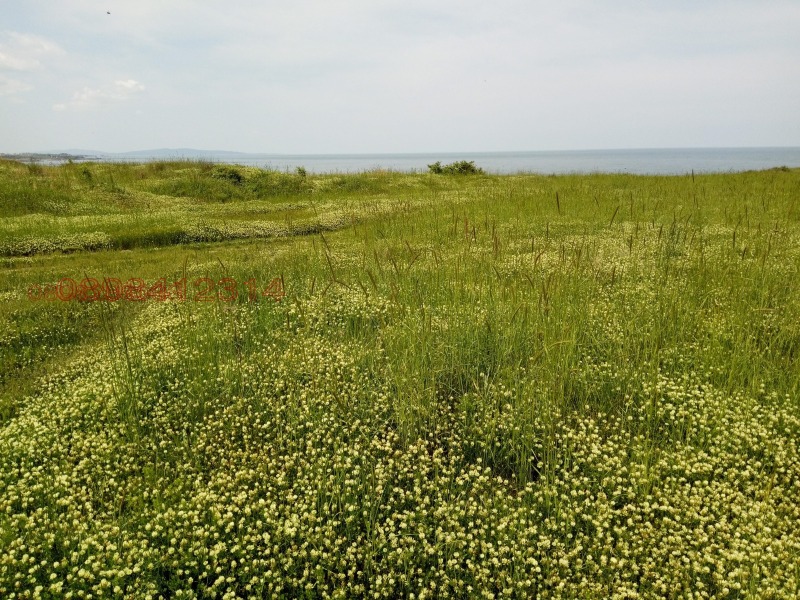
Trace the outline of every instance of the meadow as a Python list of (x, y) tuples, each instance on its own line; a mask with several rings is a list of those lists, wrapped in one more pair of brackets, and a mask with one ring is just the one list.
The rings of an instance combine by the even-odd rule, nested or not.
[[(0, 596), (6, 598), (352, 598), (797, 598), (800, 590), (800, 169), (684, 176), (419, 174), (389, 172), (313, 175), (191, 162), (30, 166), (0, 160)], [(217, 300), (182, 299), (157, 287), (162, 277), (167, 286), (208, 277)], [(128, 299), (105, 299), (95, 284), (114, 279), (147, 284)], [(69, 300), (29, 293), (68, 278), (85, 291)], [(280, 279), (281, 297), (248, 293)]]

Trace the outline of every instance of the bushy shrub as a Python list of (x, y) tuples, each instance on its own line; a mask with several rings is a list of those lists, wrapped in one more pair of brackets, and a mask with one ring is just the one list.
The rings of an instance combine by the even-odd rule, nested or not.
[(475, 165), (474, 161), (457, 161), (443, 166), (440, 161), (428, 165), (429, 172), (433, 174), (455, 174), (460, 175), (475, 174), (479, 175), (485, 173), (483, 169)]
[(244, 178), (241, 172), (234, 167), (227, 165), (218, 165), (213, 168), (211, 172), (211, 177), (233, 183), (235, 185), (239, 185), (243, 182)]
[(194, 198), (206, 202), (225, 202), (242, 196), (238, 185), (232, 185), (222, 178), (207, 178), (194, 174), (192, 175), (159, 181), (147, 186), (147, 191), (161, 195), (184, 198)]
[(39, 164), (34, 162), (27, 164), (27, 168), (29, 175), (36, 176), (43, 176), (45, 171), (43, 167)]
[(257, 197), (289, 196), (303, 193), (309, 190), (306, 177), (298, 173), (296, 174), (284, 173), (276, 171), (263, 171), (254, 176), (249, 178), (247, 182), (247, 189)]

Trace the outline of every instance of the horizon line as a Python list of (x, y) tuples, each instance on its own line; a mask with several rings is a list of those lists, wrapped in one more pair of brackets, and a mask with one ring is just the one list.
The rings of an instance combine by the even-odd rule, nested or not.
[(44, 151), (24, 151), (0, 152), (3, 155), (114, 155), (145, 155), (149, 153), (190, 153), (221, 154), (245, 156), (306, 157), (338, 156), (345, 157), (382, 156), (412, 156), (490, 154), (500, 155), (505, 154), (568, 153), (593, 152), (656, 151), (719, 150), (799, 149), (800, 145), (780, 145), (776, 146), (726, 146), (622, 147), (554, 149), (544, 150), (449, 150), (382, 152), (291, 152), (287, 153), (263, 151), (206, 150), (206, 149), (185, 147), (175, 148), (164, 147), (139, 150), (114, 151), (73, 148)]

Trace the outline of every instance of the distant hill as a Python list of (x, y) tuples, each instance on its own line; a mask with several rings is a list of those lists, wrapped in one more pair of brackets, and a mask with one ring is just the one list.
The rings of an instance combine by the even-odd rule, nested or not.
[(150, 160), (181, 159), (200, 160), (241, 159), (259, 155), (247, 153), (228, 151), (202, 150), (187, 148), (159, 148), (121, 152), (110, 152), (82, 149), (70, 149), (38, 152), (0, 153), (0, 158), (25, 162), (38, 162), (55, 163), (66, 162), (70, 160), (79, 161), (106, 160), (110, 161), (121, 160)]
[(66, 162), (70, 160), (79, 161), (95, 160), (99, 158), (98, 153), (70, 152), (59, 152), (57, 153), (15, 153), (11, 154), (5, 153), (0, 153), (0, 159), (13, 160), (20, 161), (25, 163), (48, 162)]
[(98, 153), (102, 156), (117, 157), (136, 157), (159, 158), (172, 158), (176, 157), (187, 158), (208, 158), (224, 156), (227, 157), (245, 157), (249, 155), (248, 153), (228, 151), (208, 150), (201, 150), (189, 148), (162, 148), (154, 149), (122, 152), (116, 153)]
[(110, 152), (91, 149), (71, 148), (67, 149), (49, 150), (44, 151), (1, 154), (2, 157), (50, 157), (57, 159), (77, 158), (82, 159), (93, 158), (98, 159), (151, 158), (157, 159), (166, 158), (200, 158), (237, 157), (241, 158), (252, 156), (250, 153), (212, 150), (202, 150), (190, 148), (163, 148), (116, 152)]

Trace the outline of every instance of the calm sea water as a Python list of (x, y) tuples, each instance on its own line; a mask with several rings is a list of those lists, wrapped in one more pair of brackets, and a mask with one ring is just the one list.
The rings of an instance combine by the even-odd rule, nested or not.
[(444, 164), (464, 160), (472, 161), (489, 173), (508, 174), (529, 172), (543, 174), (584, 173), (600, 172), (642, 174), (680, 174), (712, 172), (731, 172), (766, 169), (780, 166), (800, 167), (800, 147), (779, 147), (773, 148), (665, 149), (599, 150), (471, 153), (300, 155), (208, 153), (195, 154), (190, 151), (177, 151), (173, 154), (160, 152), (157, 156), (137, 155), (103, 155), (103, 160), (144, 162), (169, 158), (210, 160), (214, 162), (237, 164), (288, 171), (301, 167), (312, 173), (358, 172), (375, 169), (384, 169), (406, 172), (427, 172), (427, 165), (439, 160)]

